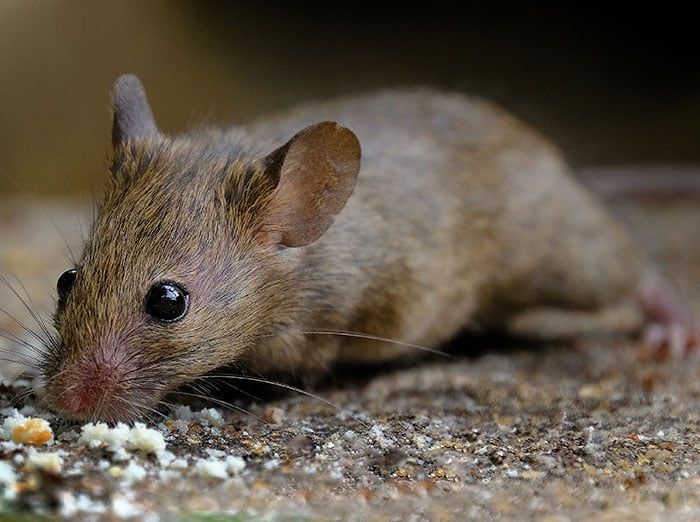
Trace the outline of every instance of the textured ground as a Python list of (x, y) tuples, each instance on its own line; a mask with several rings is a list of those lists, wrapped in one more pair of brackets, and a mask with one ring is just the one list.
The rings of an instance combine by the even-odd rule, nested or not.
[[(417, 366), (377, 372), (338, 371), (327, 386), (316, 391), (336, 407), (294, 393), (242, 404), (258, 417), (226, 412), (226, 423), (170, 420), (157, 427), (165, 436), (168, 450), (187, 461), (187, 468), (167, 468), (157, 457), (135, 453), (129, 459), (146, 472), (143, 479), (112, 478), (128, 464), (106, 450), (86, 448), (72, 439), (38, 451), (64, 451), (61, 473), (29, 472), (19, 460), (28, 450), (4, 443), (0, 455), (16, 469), (23, 485), (10, 508), (96, 517), (130, 513), (123, 505), (133, 506), (132, 514), (222, 512), (241, 517), (265, 514), (293, 515), (310, 519), (338, 518), (403, 520), (472, 518), (629, 519), (699, 519), (700, 515), (700, 365), (697, 357), (680, 362), (645, 360), (635, 342), (609, 339), (589, 340), (573, 346), (523, 346), (494, 341), (462, 339), (453, 351), (477, 352), (470, 357), (432, 358)], [(74, 205), (47, 201), (0, 201), (0, 274), (17, 274), (38, 308), (50, 306), (55, 278), (71, 264), (62, 257), (66, 245), (47, 216), (48, 212), (70, 244), (79, 245), (80, 234)], [(687, 198), (662, 201), (612, 202), (615, 209), (657, 261), (700, 311), (700, 201)], [(228, 455), (244, 457), (246, 467), (225, 479), (195, 474), (196, 459), (222, 460)], [(0, 286), (0, 306), (28, 323), (29, 319), (8, 290)], [(21, 335), (22, 331), (5, 316), (0, 326)], [(55, 434), (80, 428), (53, 423)], [(2, 373), (10, 376), (14, 369), (5, 362)], [(18, 391), (3, 389), (5, 399)]]

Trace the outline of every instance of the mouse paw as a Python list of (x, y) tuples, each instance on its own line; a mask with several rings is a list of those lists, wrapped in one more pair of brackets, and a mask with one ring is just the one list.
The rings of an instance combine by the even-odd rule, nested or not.
[(679, 359), (684, 357), (695, 351), (700, 351), (700, 329), (676, 323), (663, 324), (656, 322), (652, 322), (645, 328), (643, 338), (644, 345), (649, 354), (650, 358), (659, 360), (668, 359)]
[(641, 303), (648, 320), (648, 324), (644, 332), (643, 341), (650, 358), (658, 360), (671, 358), (678, 359), (695, 352), (700, 351), (700, 325), (695, 319), (689, 306), (680, 299), (672, 286), (656, 272), (650, 271), (644, 278), (640, 290), (640, 297)]

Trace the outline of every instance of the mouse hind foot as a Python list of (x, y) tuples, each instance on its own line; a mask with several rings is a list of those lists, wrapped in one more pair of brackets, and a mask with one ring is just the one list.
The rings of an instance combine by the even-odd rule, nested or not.
[(680, 358), (694, 351), (700, 350), (700, 324), (694, 316), (691, 307), (679, 297), (672, 285), (654, 269), (648, 269), (641, 281), (639, 290), (640, 302), (647, 319), (647, 324), (644, 334), (644, 341), (651, 354), (658, 358)]

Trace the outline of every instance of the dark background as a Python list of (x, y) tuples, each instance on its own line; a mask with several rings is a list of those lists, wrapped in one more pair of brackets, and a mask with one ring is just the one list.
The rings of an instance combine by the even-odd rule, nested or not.
[(697, 14), (671, 6), (612, 10), (609, 6), (518, 8), (496, 4), (462, 5), (460, 9), (430, 4), (389, 8), (380, 4), (272, 2), (257, 3), (86, 1), (30, 1), (2, 3), (0, 16), (0, 193), (63, 192), (78, 194), (103, 182), (110, 131), (109, 91), (116, 76), (127, 71), (138, 74), (146, 86), (159, 124), (166, 132), (177, 133), (198, 122), (233, 123), (304, 100), (395, 85), (428, 84), (492, 98), (543, 131), (562, 148), (575, 166), (614, 165), (685, 164), (700, 163), (700, 72), (697, 51)]

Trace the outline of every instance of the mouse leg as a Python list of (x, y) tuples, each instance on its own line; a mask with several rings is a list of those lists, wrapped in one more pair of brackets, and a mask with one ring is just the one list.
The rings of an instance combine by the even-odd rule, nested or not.
[(639, 307), (631, 301), (597, 310), (582, 310), (552, 307), (535, 307), (521, 311), (512, 316), (505, 324), (506, 333), (515, 336), (550, 341), (566, 341), (592, 334), (604, 332), (623, 334), (628, 334), (639, 330), (643, 324), (643, 314)]
[(659, 358), (680, 358), (694, 350), (700, 349), (700, 327), (689, 308), (679, 297), (671, 285), (658, 275), (652, 272), (644, 277), (640, 287), (639, 303), (630, 300), (621, 304), (602, 308), (596, 311), (551, 307), (533, 307), (517, 313), (506, 322), (505, 329), (509, 335), (552, 341), (568, 340), (595, 333), (603, 332), (629, 334), (643, 330), (643, 342), (650, 351), (652, 356)]

